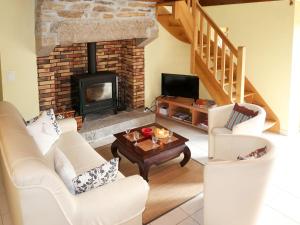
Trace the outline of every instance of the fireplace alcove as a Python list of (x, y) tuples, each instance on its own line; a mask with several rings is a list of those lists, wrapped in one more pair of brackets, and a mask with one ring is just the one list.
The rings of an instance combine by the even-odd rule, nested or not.
[[(158, 28), (155, 16), (155, 3), (144, 1), (140, 2), (128, 0), (117, 1), (113, 0), (99, 1), (82, 1), (76, 0), (68, 1), (36, 0), (36, 44), (38, 75), (39, 105), (41, 110), (52, 108), (59, 114), (75, 116), (74, 109), (82, 115), (91, 110), (86, 108), (80, 111), (79, 94), (73, 87), (78, 87), (79, 81), (73, 86), (74, 76), (90, 76), (87, 53), (88, 53), (87, 43), (96, 41), (96, 64), (94, 68), (100, 77), (99, 72), (111, 72), (116, 74), (116, 90), (112, 90), (114, 85), (94, 85), (89, 88), (86, 94), (95, 91), (100, 94), (99, 88), (110, 89), (115, 93), (105, 97), (94, 97), (101, 100), (105, 104), (112, 106), (111, 110), (115, 111), (115, 94), (117, 98), (117, 106), (119, 110), (120, 97), (128, 109), (136, 110), (144, 107), (144, 47), (158, 36)], [(97, 101), (88, 98), (87, 106), (96, 105)], [(95, 112), (105, 110), (95, 106)], [(111, 99), (109, 105), (107, 98)]]
[[(88, 43), (73, 44), (68, 46), (57, 46), (49, 56), (42, 57), (38, 57), (37, 61), (38, 67), (39, 96), (40, 104), (40, 110), (52, 108), (57, 112), (64, 112), (76, 109), (79, 115), (80, 114), (78, 86), (79, 78), (92, 77), (94, 76), (100, 79), (101, 75), (108, 74), (116, 79), (116, 85), (110, 86), (115, 88), (113, 96), (117, 97), (117, 106), (118, 110), (124, 110), (125, 106), (129, 109), (136, 109), (144, 107), (144, 47), (138, 47), (136, 39), (124, 40), (97, 42), (95, 52), (89, 50)], [(102, 109), (98, 110), (94, 113), (101, 114)], [(109, 110), (114, 111), (113, 107)], [(93, 89), (98, 86), (93, 86)]]

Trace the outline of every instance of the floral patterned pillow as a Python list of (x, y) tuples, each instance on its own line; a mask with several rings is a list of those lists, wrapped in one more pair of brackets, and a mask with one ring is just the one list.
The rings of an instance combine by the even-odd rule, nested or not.
[(110, 183), (116, 180), (118, 172), (118, 168), (119, 160), (118, 158), (114, 158), (98, 167), (94, 168), (79, 175), (72, 180), (74, 186), (75, 192), (75, 194), (78, 194), (89, 191), (93, 189), (104, 185), (108, 183)]
[(54, 111), (51, 107), (51, 109), (49, 109), (43, 112), (44, 114), (45, 112), (47, 116), (52, 126), (52, 127), (57, 135), (60, 135), (62, 132), (56, 120), (55, 113), (54, 115)]
[[(56, 120), (55, 114), (53, 109), (52, 108), (41, 112), (39, 116), (37, 116), (30, 120), (26, 122), (26, 125), (30, 125), (37, 121), (38, 119), (42, 117), (45, 118), (44, 121), (44, 123), (48, 123), (46, 124), (51, 125), (50, 128), (55, 132), (54, 134), (60, 135), (62, 132)], [(54, 133), (52, 132), (50, 131), (50, 133)], [(49, 133), (49, 130), (48, 131)]]

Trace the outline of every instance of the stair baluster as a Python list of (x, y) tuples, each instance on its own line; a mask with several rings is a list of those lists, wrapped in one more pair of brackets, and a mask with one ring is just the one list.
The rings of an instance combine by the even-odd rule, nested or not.
[(244, 97), (245, 89), (244, 91), (245, 83), (245, 60), (246, 48), (244, 47), (240, 47), (238, 48), (238, 52), (237, 71), (237, 78), (236, 97), (236, 101), (239, 103), (243, 103), (244, 101)]

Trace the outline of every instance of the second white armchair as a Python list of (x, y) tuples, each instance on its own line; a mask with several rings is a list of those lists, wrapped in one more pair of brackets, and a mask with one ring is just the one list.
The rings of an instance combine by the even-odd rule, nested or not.
[(209, 151), (208, 153), (209, 157), (214, 157), (214, 148), (215, 136), (222, 134), (222, 135), (226, 134), (230, 135), (233, 134), (256, 135), (260, 135), (263, 131), (265, 121), (266, 117), (266, 113), (264, 109), (257, 105), (247, 103), (243, 103), (239, 106), (243, 106), (248, 109), (259, 112), (256, 116), (248, 120), (234, 126), (232, 130), (225, 128), (225, 126), (234, 108), (234, 104), (227, 105), (214, 108), (210, 109), (208, 115), (208, 122), (209, 126), (208, 130), (209, 140)]
[[(262, 137), (243, 135), (217, 135), (215, 142), (215, 160), (209, 161), (204, 168), (204, 208), (203, 213), (204, 221), (204, 225), (255, 225), (264, 199), (264, 196), (272, 170), (272, 166), (275, 158), (275, 146), (268, 140)], [(242, 160), (237, 160), (238, 156), (244, 156), (260, 148), (266, 148), (266, 153), (259, 158)]]

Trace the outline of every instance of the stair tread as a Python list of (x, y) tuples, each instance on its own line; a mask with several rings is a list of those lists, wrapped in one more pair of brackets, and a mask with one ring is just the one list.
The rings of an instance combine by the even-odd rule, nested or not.
[(174, 5), (174, 1), (170, 1), (168, 2), (162, 2), (155, 4), (158, 6), (173, 6)]
[(264, 126), (264, 130), (267, 130), (274, 126), (276, 123), (276, 121), (272, 120), (270, 120), (266, 119)]
[[(245, 98), (255, 95), (257, 93), (246, 91), (245, 90), (244, 97)], [(233, 91), (232, 95), (233, 93), (233, 95), (232, 99), (235, 100), (236, 100), (236, 91), (237, 90)]]
[[(223, 57), (219, 55), (218, 54), (217, 58), (220, 59)], [(206, 55), (202, 55), (204, 56), (202, 57), (206, 59), (208, 57)], [(210, 59), (214, 59), (214, 58), (213, 54), (211, 57), (210, 55)]]
[[(229, 85), (229, 79), (227, 76), (224, 81), (224, 85)], [(232, 83), (235, 84), (237, 83), (237, 80), (235, 79), (234, 78)], [(221, 84), (221, 80), (219, 79), (218, 80)]]
[[(225, 70), (225, 71), (229, 71), (231, 69), (226, 67)], [(222, 71), (222, 69), (218, 68), (217, 67), (217, 71)], [(211, 68), (210, 66), (210, 70), (213, 70), (214, 69), (213, 65)]]
[[(227, 82), (225, 79), (224, 86), (226, 86), (230, 84), (228, 80)], [(233, 84), (236, 84), (237, 82), (238, 81), (233, 81)]]
[(170, 13), (162, 13), (164, 14), (159, 14), (156, 16), (161, 17), (169, 17), (173, 15)]
[(245, 96), (246, 97), (251, 96), (257, 94), (253, 92), (251, 92), (245, 91), (244, 97)]
[[(244, 94), (245, 97), (252, 96), (250, 95), (255, 95), (256, 93), (255, 92), (245, 91)], [(236, 92), (236, 91), (234, 91), (233, 93), (235, 96)]]

